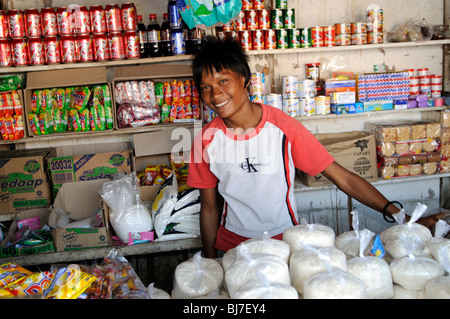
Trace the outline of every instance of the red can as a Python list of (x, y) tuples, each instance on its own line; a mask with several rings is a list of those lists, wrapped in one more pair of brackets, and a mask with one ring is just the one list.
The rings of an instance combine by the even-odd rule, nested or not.
[(48, 37), (44, 37), (44, 49), (46, 61), (47, 64), (50, 64), (61, 63), (61, 56), (60, 43), (59, 39), (55, 36), (46, 36)]
[(60, 40), (61, 52), (61, 59), (62, 63), (73, 63), (78, 61), (77, 58), (77, 52), (76, 50), (77, 46), (77, 42), (75, 36), (71, 35), (63, 35), (65, 36), (61, 36)]
[(0, 10), (0, 38), (5, 38), (9, 37), (9, 30), (8, 17), (6, 13), (2, 10)]
[(246, 20), (246, 18), (245, 11), (240, 11), (239, 15), (238, 16), (234, 22), (235, 23), (235, 27), (236, 31), (242, 31), (247, 29)]
[(93, 35), (94, 51), (94, 60), (97, 61), (106, 61), (110, 59), (110, 51), (109, 47), (106, 33), (97, 33)]
[(78, 35), (77, 40), (77, 58), (79, 62), (92, 62), (94, 58), (93, 49), (93, 38), (90, 34), (87, 34), (83, 35)]
[(38, 10), (39, 9), (26, 9), (25, 12), (25, 17), (24, 15), (25, 21), (26, 33), (27, 37), (39, 37), (42, 35), (41, 22), (41, 15)]
[(79, 6), (75, 11), (75, 33), (78, 34), (87, 34), (91, 33), (91, 29), (90, 18), (89, 12), (86, 6)]
[(140, 56), (140, 42), (139, 35), (137, 31), (126, 31), (124, 35), (124, 41), (126, 58), (128, 59), (139, 58)]
[(91, 29), (92, 33), (103, 33), (107, 32), (105, 12), (102, 5), (94, 5), (94, 6), (90, 6), (90, 11)]
[(73, 12), (66, 7), (61, 7), (56, 9), (57, 20), (58, 30), (60, 35), (70, 35), (74, 33), (74, 16)]
[(32, 38), (28, 38), (28, 49), (29, 61), (30, 65), (42, 65), (46, 63), (45, 59), (44, 46), (43, 39), (40, 37), (34, 37)]
[(107, 5), (105, 8), (106, 20), (107, 28), (108, 32), (119, 32), (123, 30), (122, 19), (122, 12), (118, 4), (110, 4), (112, 5)]
[(51, 7), (47, 7), (49, 8), (44, 8), (41, 10), (42, 30), (42, 34), (45, 36), (54, 36), (58, 35), (57, 16), (55, 9)]
[(258, 28), (262, 30), (270, 29), (270, 22), (271, 14), (270, 10), (266, 9), (260, 9), (262, 10), (257, 10), (257, 16), (258, 24)]
[(110, 50), (110, 56), (111, 60), (117, 60), (124, 59), (126, 54), (125, 53), (124, 41), (123, 36), (121, 32), (111, 32), (109, 33), (108, 34), (108, 42)]
[(265, 1), (263, 0), (253, 0), (253, 9), (264, 9), (265, 7)]
[(132, 31), (137, 30), (137, 13), (135, 5), (132, 3), (126, 3), (121, 6), (122, 17), (123, 29), (126, 31)]
[(273, 29), (269, 29), (267, 30), (263, 30), (264, 36), (264, 46), (266, 50), (272, 49), (276, 49), (276, 31)]
[(324, 34), (323, 31), (323, 27), (315, 27), (311, 28), (311, 37), (312, 47), (323, 47), (324, 42), (323, 39)]
[(330, 47), (335, 46), (335, 26), (325, 26), (327, 27), (323, 27), (323, 46), (326, 47)]
[(246, 10), (245, 13), (245, 18), (247, 29), (248, 30), (257, 30), (258, 28), (257, 10)]
[(0, 66), (5, 67), (12, 66), (13, 64), (12, 52), (11, 48), (11, 44), (9, 40), (5, 38), (1, 38), (3, 39), (0, 39)]
[(8, 22), (9, 34), (11, 38), (22, 38), (26, 36), (23, 11), (17, 10), (9, 10), (7, 14), (8, 18)]
[(252, 46), (252, 37), (251, 30), (243, 30), (245, 31), (240, 31), (238, 32), (239, 36), (239, 41), (243, 49), (247, 51), (253, 49)]
[(252, 46), (253, 50), (264, 50), (265, 48), (264, 33), (263, 31), (265, 30), (255, 30), (251, 32), (252, 34)]
[(13, 56), (13, 65), (17, 66), (28, 65), (29, 63), (29, 59), (27, 46), (27, 42), (26, 38), (12, 38), (11, 43), (11, 49)]

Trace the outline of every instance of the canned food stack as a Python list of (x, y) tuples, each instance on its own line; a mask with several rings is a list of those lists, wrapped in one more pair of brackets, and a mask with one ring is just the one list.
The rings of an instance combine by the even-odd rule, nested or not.
[(168, 14), (170, 29), (170, 40), (172, 48), (172, 54), (177, 55), (186, 54), (186, 37), (183, 26), (183, 21), (177, 5), (176, 1), (168, 1)]
[(383, 10), (377, 4), (372, 4), (367, 7), (366, 13), (367, 29), (367, 43), (371, 44), (384, 43), (383, 28)]

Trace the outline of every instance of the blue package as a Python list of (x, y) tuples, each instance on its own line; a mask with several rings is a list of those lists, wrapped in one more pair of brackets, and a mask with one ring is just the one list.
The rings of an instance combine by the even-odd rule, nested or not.
[(382, 258), (385, 256), (385, 251), (382, 243), (380, 238), (378, 234), (377, 234), (374, 240), (370, 254), (377, 257)]

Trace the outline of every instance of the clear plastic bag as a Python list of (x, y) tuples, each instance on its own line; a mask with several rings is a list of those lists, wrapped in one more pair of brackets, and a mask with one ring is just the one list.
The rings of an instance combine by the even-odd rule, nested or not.
[(410, 21), (398, 25), (390, 32), (388, 32), (387, 37), (388, 42), (413, 42), (417, 41), (430, 40), (433, 35), (433, 25), (430, 24), (424, 21)]

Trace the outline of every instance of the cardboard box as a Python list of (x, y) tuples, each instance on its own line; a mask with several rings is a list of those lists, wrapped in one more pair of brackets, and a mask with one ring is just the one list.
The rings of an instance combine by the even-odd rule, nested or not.
[[(115, 116), (115, 110), (113, 101), (114, 97), (108, 80), (107, 67), (93, 67), (91, 68), (69, 69), (54, 70), (31, 72), (27, 74), (27, 84), (24, 94), (24, 99), (25, 103), (24, 110), (24, 118), (26, 119), (27, 125), (28, 136), (33, 137), (39, 137), (32, 133), (31, 126), (28, 120), (28, 114), (32, 112), (31, 105), (32, 93), (37, 89), (43, 89), (62, 88), (80, 86), (86, 86), (90, 87), (96, 84), (107, 84), (110, 90), (111, 96), (111, 104), (113, 109), (114, 123), (116, 123)], [(52, 135), (57, 134), (74, 134), (87, 133), (85, 132), (78, 132), (66, 131), (68, 132), (51, 133)], [(92, 133), (96, 131), (87, 131)]]
[(56, 197), (58, 190), (64, 183), (94, 180), (99, 179), (110, 179), (114, 173), (131, 173), (132, 152), (130, 143), (115, 143), (95, 144), (64, 146), (56, 147), (56, 156), (48, 160), (49, 170), (52, 180), (54, 197)]
[[(349, 132), (325, 134), (317, 134), (316, 137), (325, 147), (338, 163), (348, 170), (353, 172), (370, 182), (374, 182), (378, 179), (375, 137), (373, 135), (357, 131)], [(333, 185), (330, 181), (321, 174), (315, 176), (311, 176), (297, 169), (296, 171), (302, 182), (308, 186), (318, 186)]]
[(46, 162), (48, 158), (54, 156), (54, 149), (49, 148), (43, 149), (19, 150), (16, 151), (0, 152), (0, 213), (8, 213), (37, 208), (46, 207), (50, 206), (52, 202), (52, 197), (50, 189), (50, 182)]
[[(66, 183), (61, 187), (55, 200), (54, 207), (62, 209), (68, 214), (70, 219), (78, 221), (93, 217), (103, 206), (99, 191), (106, 180), (94, 180), (92, 181)], [(109, 246), (113, 245), (111, 237), (108, 215), (102, 210), (104, 227), (78, 228), (53, 228), (51, 232), (53, 237), (56, 251), (67, 251)], [(55, 217), (53, 212), (50, 218), (51, 227)]]
[(381, 101), (377, 101), (363, 102), (363, 111), (365, 112), (370, 111), (374, 111), (391, 110), (394, 108), (393, 104), (393, 100), (379, 100)]
[(39, 218), (41, 227), (46, 224), (47, 224), (50, 212), (49, 208), (41, 208), (25, 211), (19, 212), (17, 214), (12, 222), (6, 237), (1, 244), (0, 254), (0, 258), (21, 256), (34, 254), (41, 253), (47, 253), (55, 251), (54, 242), (52, 241), (43, 244), (30, 247), (6, 247), (6, 245), (14, 240), (14, 236), (18, 230), (17, 223), (21, 220), (38, 216)]

